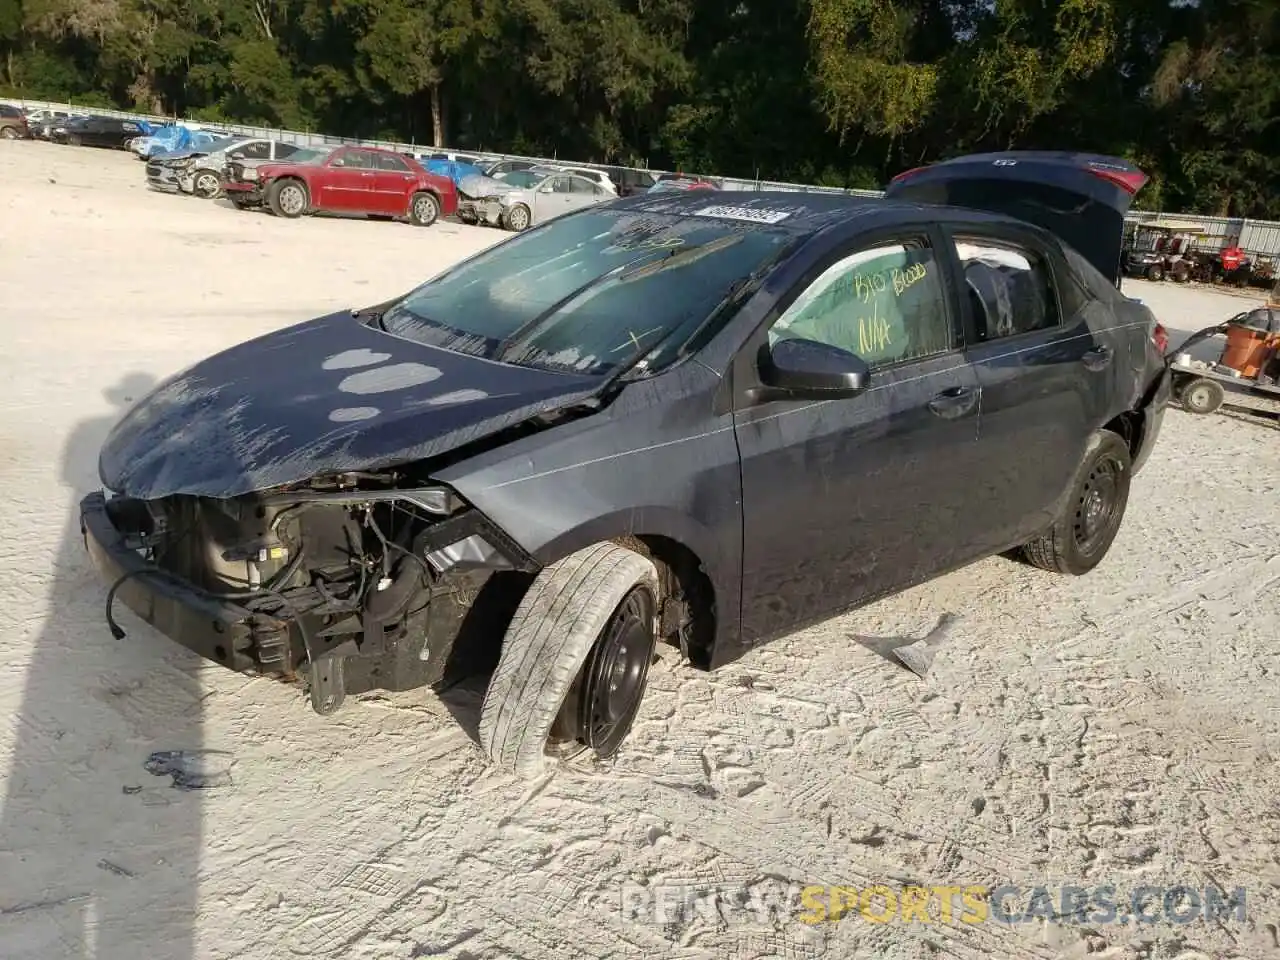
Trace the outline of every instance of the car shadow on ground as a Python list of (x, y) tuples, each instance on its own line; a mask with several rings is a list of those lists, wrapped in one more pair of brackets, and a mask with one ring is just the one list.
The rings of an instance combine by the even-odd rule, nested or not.
[(144, 766), (153, 750), (198, 750), (203, 746), (202, 697), (197, 660), (124, 613), (117, 614), (128, 635), (114, 640), (104, 621), (105, 587), (88, 559), (79, 528), (78, 498), (98, 486), (97, 454), (116, 417), (155, 385), (151, 376), (133, 373), (105, 392), (116, 413), (80, 423), (69, 436), (62, 458), (61, 481), (72, 493), (45, 588), (48, 610), (33, 641), (14, 729), (13, 757), (0, 810), (0, 956), (7, 960), (51, 960), (69, 957), (133, 960), (144, 943), (147, 960), (188, 960), (195, 955), (194, 927), (202, 834), (201, 793), (174, 788), (172, 778), (151, 776)]

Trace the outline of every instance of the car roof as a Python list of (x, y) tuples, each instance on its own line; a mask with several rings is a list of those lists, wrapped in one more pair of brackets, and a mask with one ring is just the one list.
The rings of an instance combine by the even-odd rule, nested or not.
[(794, 191), (704, 191), (698, 190), (635, 195), (612, 203), (611, 207), (681, 216), (709, 216), (760, 222), (803, 235), (811, 234), (854, 218), (863, 221), (866, 229), (909, 223), (928, 223), (936, 219), (939, 209), (947, 209), (949, 218), (972, 223), (1004, 223), (1037, 231), (1036, 227), (1008, 216), (959, 207), (941, 207), (914, 203), (887, 201), (878, 197)]

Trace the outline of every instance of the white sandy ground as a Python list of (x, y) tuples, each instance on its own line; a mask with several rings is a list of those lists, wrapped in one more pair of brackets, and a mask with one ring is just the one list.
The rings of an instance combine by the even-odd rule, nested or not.
[[(1127, 519), (1109, 558), (1089, 577), (1063, 580), (997, 558), (762, 649), (713, 677), (670, 665), (659, 668), (630, 747), (609, 771), (571, 771), (525, 786), (490, 772), (455, 715), (474, 724), (478, 692), (366, 698), (323, 720), (292, 689), (209, 666), (121, 612), (127, 638), (113, 641), (102, 619), (104, 587), (86, 561), (72, 518), (77, 498), (95, 486), (97, 447), (128, 395), (219, 348), (336, 307), (377, 303), (503, 236), (495, 230), (318, 219), (293, 222), (145, 190), (142, 166), (124, 154), (29, 143), (0, 143), (0, 767), (0, 959), (421, 958), (563, 960), (582, 957), (1181, 958), (1276, 957), (1280, 838), (1276, 747), (1280, 704), (1280, 439), (1272, 426), (1170, 411), (1156, 455), (1135, 482)], [(669, 926), (622, 915), (622, 883), (717, 883), (782, 891), (784, 884), (1137, 884), (1246, 887), (1248, 920), (1154, 925), (875, 924), (854, 916), (836, 925), (713, 923), (704, 917)], [(205, 747), (234, 753), (233, 785), (203, 792), (179, 792), (141, 767), (152, 750)], [(1133, 283), (1169, 326), (1187, 332), (1235, 313), (1244, 301), (1215, 292)], [(945, 611), (962, 617), (926, 683), (881, 657), (859, 638), (921, 637)]]

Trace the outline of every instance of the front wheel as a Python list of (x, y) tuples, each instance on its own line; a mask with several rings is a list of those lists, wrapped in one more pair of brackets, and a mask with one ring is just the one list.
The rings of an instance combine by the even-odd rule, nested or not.
[(287, 218), (297, 218), (305, 212), (308, 206), (309, 200), (306, 188), (301, 182), (294, 180), (274, 181), (267, 190), (267, 201), (270, 208), (275, 215)]
[(547, 747), (579, 744), (603, 759), (616, 753), (636, 719), (656, 649), (659, 594), (658, 571), (647, 557), (614, 543), (604, 542), (587, 547), (545, 568), (533, 582), (506, 630), (498, 665), (490, 681), (481, 712), (479, 741), (492, 762), (507, 772), (526, 779), (540, 774), (551, 762)]
[(1164, 271), (1162, 267), (1158, 265), (1150, 267), (1147, 271), (1147, 279), (1158, 282), (1164, 280)]
[(529, 208), (523, 204), (517, 204), (507, 213), (504, 219), (504, 225), (509, 231), (520, 232), (528, 228), (531, 220), (531, 216)]
[(413, 223), (418, 226), (430, 226), (438, 219), (440, 212), (440, 205), (435, 196), (429, 193), (424, 192), (413, 195), (410, 207), (410, 216)]
[(192, 191), (195, 196), (204, 199), (213, 199), (221, 190), (221, 180), (214, 170), (202, 169), (196, 171), (192, 180)]
[(1105, 556), (1118, 533), (1127, 504), (1132, 472), (1131, 454), (1125, 441), (1116, 433), (1104, 429), (1093, 435), (1058, 517), (1048, 532), (1023, 546), (1022, 553), (1031, 564), (1046, 570), (1077, 576), (1085, 574), (1095, 568)]
[(0, 138), (7, 140), (14, 140), (18, 139), (17, 131), (12, 127), (5, 126), (7, 127), (0, 128)]

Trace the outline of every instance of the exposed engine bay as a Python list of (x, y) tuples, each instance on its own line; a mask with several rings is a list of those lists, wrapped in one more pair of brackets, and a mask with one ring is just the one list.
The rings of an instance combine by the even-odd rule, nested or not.
[(236, 611), (232, 630), (220, 621), (211, 626), (223, 639), (209, 648), (213, 658), (233, 668), (297, 681), (305, 665), (313, 707), (322, 714), (335, 711), (346, 695), (376, 689), (401, 690), (426, 685), (440, 689), (496, 663), (503, 630), (538, 566), (500, 530), (444, 487), (405, 488), (399, 474), (351, 474), (232, 499), (176, 496), (150, 501), (117, 496), (105, 502), (113, 523), (146, 566), (120, 575), (107, 599), (108, 617), (113, 633), (124, 635), (110, 613), (115, 593), (134, 575), (169, 576), (211, 601), (227, 603)]

